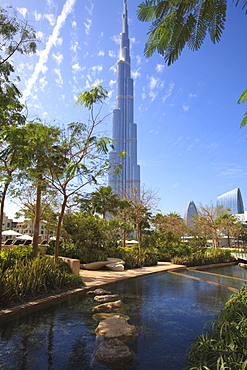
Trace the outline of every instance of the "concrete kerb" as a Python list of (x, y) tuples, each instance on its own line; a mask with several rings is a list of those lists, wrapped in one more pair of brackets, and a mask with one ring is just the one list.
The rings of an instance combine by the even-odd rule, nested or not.
[(13, 319), (15, 315), (24, 315), (27, 313), (39, 310), (66, 300), (69, 298), (73, 298), (85, 293), (90, 290), (105, 286), (109, 284), (128, 279), (130, 279), (145, 275), (157, 273), (170, 270), (186, 269), (186, 266), (173, 264), (164, 262), (159, 262), (158, 265), (127, 270), (121, 271), (99, 270), (95, 271), (89, 270), (83, 270), (81, 269), (79, 273), (82, 278), (82, 280), (85, 285), (82, 287), (52, 295), (47, 296), (33, 301), (10, 308), (2, 310), (0, 310), (0, 321), (4, 320), (5, 321)]

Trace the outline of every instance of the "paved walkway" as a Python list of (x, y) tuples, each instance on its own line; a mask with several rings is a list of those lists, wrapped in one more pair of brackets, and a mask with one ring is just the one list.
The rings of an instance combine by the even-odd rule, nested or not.
[(177, 265), (167, 262), (158, 262), (158, 265), (139, 268), (126, 270), (122, 271), (100, 270), (93, 271), (89, 270), (80, 269), (80, 275), (84, 283), (85, 283), (86, 289), (91, 288), (95, 288), (119, 281), (137, 277), (139, 276), (157, 273), (169, 270), (173, 270), (177, 269), (186, 268), (186, 266), (181, 265)]
[(79, 295), (88, 291), (89, 290), (104, 286), (108, 284), (127, 279), (134, 278), (139, 276), (157, 273), (169, 270), (174, 270), (187, 268), (185, 266), (172, 264), (168, 262), (158, 262), (158, 265), (154, 266), (145, 267), (121, 271), (99, 270), (96, 271), (80, 269), (80, 275), (85, 285), (81, 288), (63, 292), (59, 294), (53, 295), (46, 297), (11, 308), (4, 310), (0, 310), (0, 321), (3, 320), (11, 319), (17, 314), (25, 314), (28, 312), (41, 309), (53, 304), (71, 297)]

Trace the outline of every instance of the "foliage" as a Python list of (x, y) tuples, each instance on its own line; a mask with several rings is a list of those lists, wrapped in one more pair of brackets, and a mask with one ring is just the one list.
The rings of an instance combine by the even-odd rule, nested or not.
[(76, 244), (84, 246), (89, 248), (96, 247), (103, 245), (107, 242), (108, 236), (108, 228), (109, 230), (108, 222), (98, 216), (94, 216), (81, 213), (78, 212), (73, 214), (69, 213), (64, 216), (63, 227), (72, 242)]
[[(139, 267), (143, 266), (156, 265), (157, 263), (157, 251), (153, 248), (143, 248), (140, 254), (138, 248), (139, 247), (130, 247), (124, 248), (116, 246), (96, 248), (94, 247), (84, 247), (86, 246), (79, 243), (74, 244), (72, 243), (60, 243), (60, 254), (65, 257), (75, 258), (79, 259), (81, 263), (88, 263), (98, 261), (104, 261), (111, 257), (114, 258), (120, 258), (125, 261), (125, 265), (126, 269)], [(47, 253), (53, 254), (53, 248), (50, 242), (50, 245), (47, 250)]]
[(197, 214), (193, 219), (193, 225), (188, 229), (192, 235), (196, 235), (200, 237), (207, 238), (211, 237), (212, 239), (213, 247), (217, 248), (218, 244), (218, 235), (219, 231), (224, 229), (226, 226), (226, 221), (228, 221), (227, 226), (228, 228), (236, 222), (235, 216), (229, 215), (229, 210), (221, 206), (216, 206), (212, 203), (210, 206), (206, 205), (205, 206), (201, 205), (198, 209)]
[(186, 230), (186, 226), (181, 216), (175, 212), (171, 212), (171, 213), (164, 215), (160, 214), (160, 213), (156, 214), (153, 220), (153, 222), (157, 229), (161, 232), (171, 232), (181, 237), (185, 234)]
[(30, 259), (32, 258), (32, 247), (26, 247), (22, 246), (24, 247), (15, 247), (11, 249), (5, 249), (0, 251), (0, 268), (3, 272), (7, 269), (11, 267), (18, 261)]
[(86, 195), (87, 196), (83, 198), (81, 202), (81, 208), (92, 213), (97, 213), (103, 216), (104, 220), (105, 219), (107, 213), (112, 215), (116, 213), (116, 210), (120, 207), (120, 203), (121, 201), (119, 195), (114, 193), (112, 187), (110, 186), (101, 186), (95, 191), (90, 194)]
[[(178, 59), (185, 46), (194, 51), (199, 50), (202, 45), (207, 34), (209, 35), (212, 42), (215, 43), (219, 42), (225, 26), (227, 10), (227, 0), (182, 0), (178, 1), (168, 0), (145, 0), (138, 6), (137, 15), (138, 19), (145, 22), (152, 22), (148, 39), (145, 45), (144, 52), (146, 57), (150, 57), (156, 51), (163, 56), (167, 65), (170, 65)], [(242, 2), (242, 9), (245, 9), (245, 14), (247, 14), (247, 1), (234, 0), (236, 7)], [(245, 90), (238, 101), (239, 104), (247, 100), (247, 90)], [(246, 112), (240, 126), (241, 128), (247, 124), (247, 112)]]
[(109, 168), (108, 161), (106, 157), (109, 145), (111, 145), (111, 139), (105, 137), (101, 137), (96, 133), (96, 129), (103, 119), (98, 120), (99, 113), (94, 115), (94, 104), (98, 102), (101, 103), (106, 96), (106, 93), (102, 86), (94, 86), (89, 92), (79, 95), (76, 105), (85, 105), (89, 110), (89, 120), (87, 125), (79, 122), (71, 123), (62, 134), (60, 147), (62, 155), (60, 165), (60, 171), (55, 171), (51, 165), (50, 170), (50, 175), (46, 178), (50, 185), (61, 197), (61, 207), (57, 225), (55, 249), (55, 258), (58, 258), (59, 248), (59, 243), (64, 214), (69, 201), (77, 197), (81, 194), (82, 188), (91, 183), (97, 183), (97, 178), (105, 173)]
[(193, 370), (207, 369), (214, 370), (224, 370), (228, 369), (235, 370), (242, 370), (246, 369), (247, 363), (247, 306), (247, 284), (240, 291), (240, 292), (228, 300), (222, 310), (217, 317), (215, 321), (211, 324), (211, 328), (205, 334), (197, 335), (197, 339), (190, 349), (189, 356), (189, 365), (188, 369)]
[(178, 255), (172, 258), (171, 261), (172, 263), (186, 265), (187, 267), (194, 266), (213, 264), (218, 263), (222, 263), (232, 261), (235, 259), (231, 256), (231, 252), (227, 250), (222, 250), (218, 248), (216, 249), (210, 249), (200, 248), (197, 250), (190, 250), (190, 253), (182, 255)]
[[(23, 105), (19, 101), (21, 94), (17, 87), (11, 80), (11, 76), (15, 71), (14, 67), (11, 61), (12, 56), (17, 52), (21, 54), (28, 54), (36, 52), (36, 36), (32, 27), (25, 22), (20, 21), (16, 17), (15, 11), (10, 7), (6, 7), (5, 8), (0, 7), (0, 134), (1, 130), (10, 125), (23, 124), (25, 121), (25, 117), (22, 113), (23, 109)], [(18, 81), (18, 76), (14, 78)]]
[(12, 302), (20, 302), (37, 296), (37, 295), (56, 291), (63, 288), (80, 286), (82, 282), (81, 278), (77, 275), (73, 275), (69, 272), (68, 265), (62, 261), (55, 262), (53, 258), (47, 257), (38, 257), (32, 260), (28, 259), (16, 260), (13, 265), (4, 271), (0, 271), (0, 305), (10, 304)]

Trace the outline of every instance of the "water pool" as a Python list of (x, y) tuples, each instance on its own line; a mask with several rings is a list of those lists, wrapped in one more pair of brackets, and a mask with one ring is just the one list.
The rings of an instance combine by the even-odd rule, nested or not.
[[(236, 266), (230, 266), (205, 270), (203, 272), (182, 270), (178, 273), (166, 272), (136, 278), (109, 285), (107, 289), (113, 293), (117, 293), (124, 304), (125, 308), (124, 312), (130, 317), (129, 323), (135, 325), (139, 334), (138, 339), (129, 345), (137, 356), (137, 361), (130, 369), (137, 370), (149, 370), (153, 367), (157, 370), (183, 370), (186, 358), (186, 354), (192, 340), (196, 338), (196, 332), (202, 333), (206, 324), (215, 317), (222, 307), (224, 303), (233, 293), (247, 282), (247, 270)], [(83, 295), (78, 297), (23, 317), (19, 317), (0, 326), (0, 369), (45, 370), (108, 369), (92, 359), (97, 346), (94, 331), (98, 323), (93, 319), (91, 309), (96, 303), (91, 296)]]

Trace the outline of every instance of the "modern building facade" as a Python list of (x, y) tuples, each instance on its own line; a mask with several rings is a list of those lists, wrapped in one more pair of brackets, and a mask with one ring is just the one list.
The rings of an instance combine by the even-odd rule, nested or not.
[(240, 189), (238, 188), (232, 190), (217, 197), (216, 206), (222, 206), (222, 207), (230, 209), (230, 213), (233, 214), (244, 214), (244, 208), (243, 201)]
[(193, 223), (192, 219), (196, 216), (198, 212), (195, 203), (192, 201), (190, 201), (185, 211), (184, 217), (184, 221), (187, 226), (191, 226)]
[[(137, 126), (134, 122), (134, 104), (133, 81), (131, 77), (131, 62), (129, 48), (128, 22), (127, 15), (127, 7), (126, 0), (124, 0), (123, 7), (121, 40), (120, 47), (120, 57), (117, 63), (116, 90), (116, 107), (113, 112), (113, 131), (114, 149), (109, 154), (109, 160), (111, 167), (109, 174), (108, 183), (113, 189), (115, 193), (121, 196), (127, 197), (130, 190), (135, 189), (135, 194), (140, 194), (140, 168), (137, 162)], [(113, 171), (117, 169), (117, 175), (115, 171)]]

